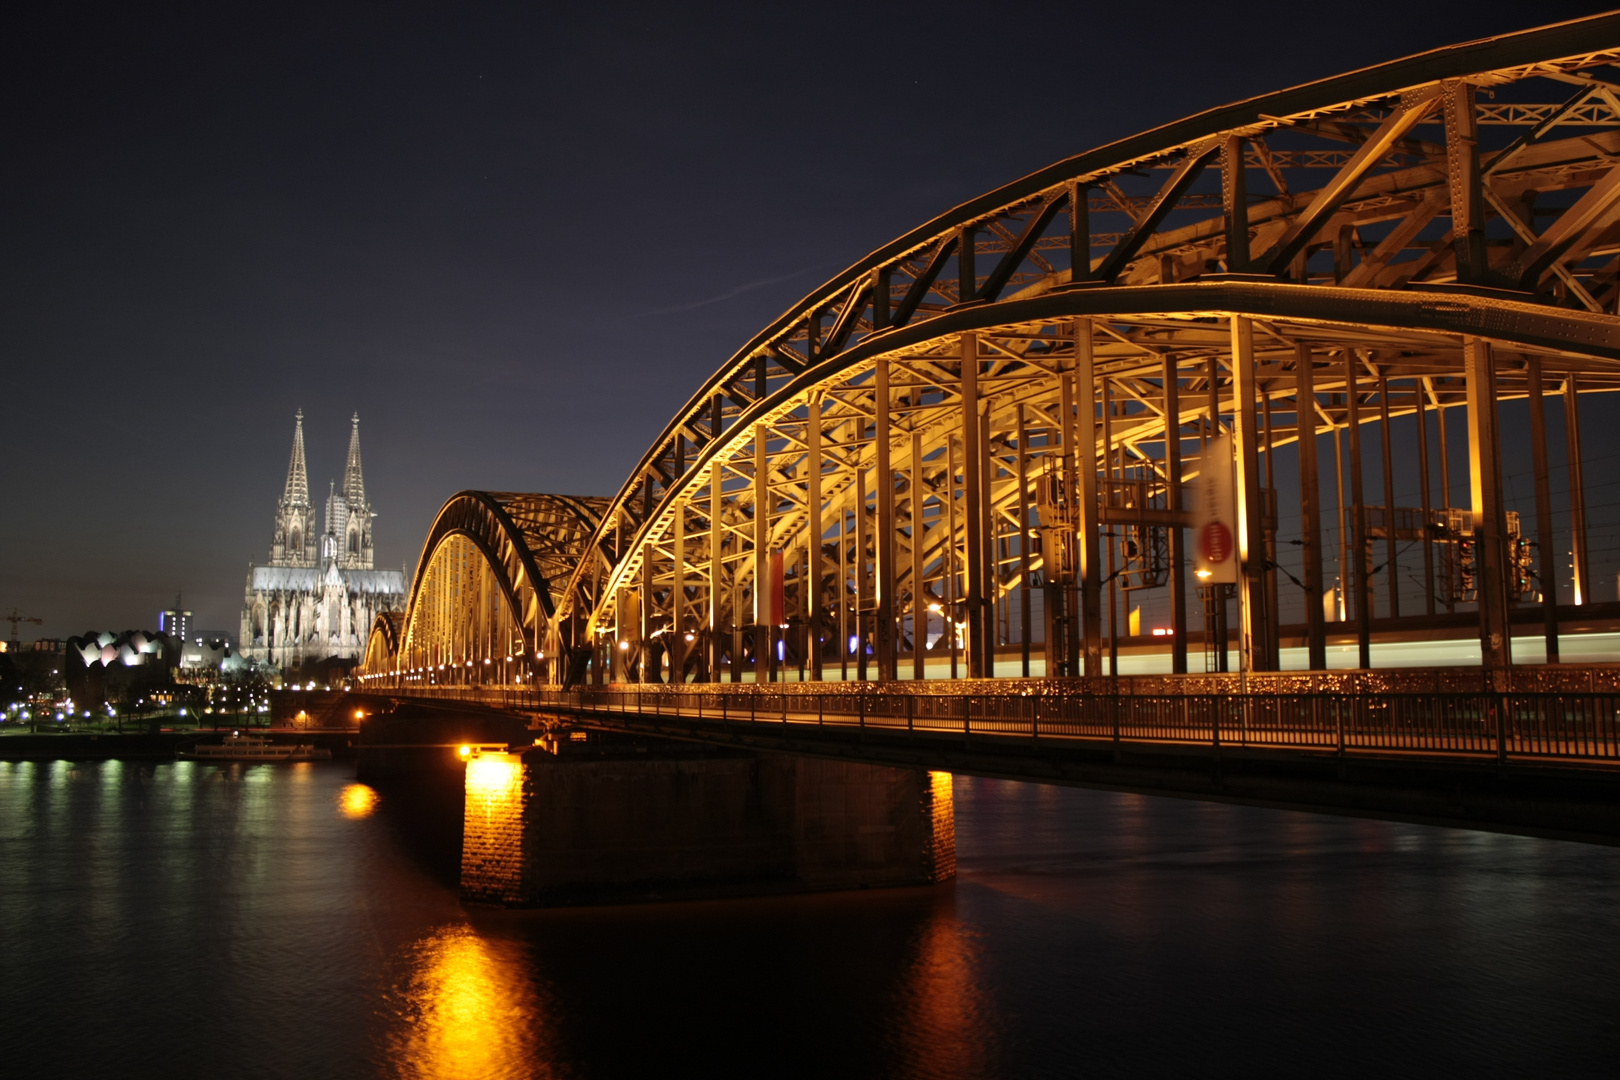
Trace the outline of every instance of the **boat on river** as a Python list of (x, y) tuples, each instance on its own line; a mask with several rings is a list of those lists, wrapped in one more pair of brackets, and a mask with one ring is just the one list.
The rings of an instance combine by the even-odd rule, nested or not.
[(264, 762), (291, 762), (331, 759), (331, 751), (311, 744), (273, 743), (266, 737), (233, 733), (217, 744), (198, 744), (188, 751), (181, 751), (178, 757), (203, 761)]

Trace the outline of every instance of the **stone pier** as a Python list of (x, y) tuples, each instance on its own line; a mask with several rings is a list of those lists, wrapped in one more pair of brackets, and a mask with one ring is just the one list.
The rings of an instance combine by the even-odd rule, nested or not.
[(584, 742), (565, 740), (520, 752), (473, 752), (466, 764), (461, 886), (465, 900), (514, 906), (537, 906), (844, 889), (931, 883), (955, 876), (954, 820), (950, 774), (776, 754), (710, 749), (683, 744), (604, 740), (594, 735)]

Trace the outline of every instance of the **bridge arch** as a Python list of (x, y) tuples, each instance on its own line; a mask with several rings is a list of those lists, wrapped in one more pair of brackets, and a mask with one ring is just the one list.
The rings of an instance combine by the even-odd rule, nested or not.
[[(1239, 656), (1254, 671), (1277, 667), (1283, 607), (1297, 612), (1314, 667), (1321, 667), (1329, 612), (1354, 625), (1363, 665), (1372, 622), (1418, 605), (1427, 617), (1476, 614), (1486, 664), (1508, 663), (1512, 612), (1555, 576), (1553, 534), (1571, 538), (1574, 601), (1591, 600), (1579, 490), (1555, 508), (1542, 480), (1533, 508), (1509, 508), (1501, 479), (1502, 411), (1523, 408), (1544, 456), (1546, 410), (1563, 408), (1577, 462), (1579, 395), (1620, 388), (1620, 90), (1584, 72), (1620, 61), (1620, 17), (1607, 15), (1443, 49), (1208, 111), (1058, 163), (956, 208), (882, 247), (811, 293), (736, 352), (669, 423), (604, 512), (557, 601), (555, 629), (572, 662), (554, 680), (864, 677), (1116, 672), (1131, 596), (1165, 588), (1168, 648), (1177, 671), (1188, 667), (1191, 488), (1207, 476), (1234, 475)], [(1218, 585), (1205, 599), (1211, 662), (1225, 670), (1227, 602)], [(1418, 498), (1401, 505), (1391, 462), (1396, 451), (1421, 460)], [(1377, 423), (1382, 476), (1363, 476), (1365, 425)], [(1398, 577), (1399, 545), (1425, 583), (1416, 595)], [(1556, 649), (1556, 605), (1548, 605), (1548, 650)]]
[(528, 682), (545, 664), (554, 605), (551, 582), (565, 580), (573, 570), (584, 544), (596, 529), (606, 499), (540, 494), (464, 491), (447, 500), (430, 529), (413, 579), (407, 607), (396, 622), (381, 618), (373, 626), (360, 676), (362, 682), (406, 678), (440, 683)]

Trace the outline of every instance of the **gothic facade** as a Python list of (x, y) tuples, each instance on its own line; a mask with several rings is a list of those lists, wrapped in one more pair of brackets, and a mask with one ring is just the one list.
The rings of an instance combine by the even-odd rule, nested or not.
[(404, 571), (374, 568), (373, 512), (364, 491), (357, 413), (354, 417), (342, 489), (330, 484), (324, 511), (324, 528), (317, 533), (315, 509), (310, 499), (301, 412), (297, 413), (292, 453), (284, 492), (277, 505), (269, 565), (249, 567), (241, 624), (240, 653), (245, 658), (287, 666), (334, 657), (361, 658), (373, 620), (378, 613), (403, 610), (406, 602)]

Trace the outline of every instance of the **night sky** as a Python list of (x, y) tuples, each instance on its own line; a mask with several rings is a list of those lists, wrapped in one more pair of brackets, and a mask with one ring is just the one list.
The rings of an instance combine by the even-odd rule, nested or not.
[(285, 479), (296, 408), (303, 408), (313, 497), (341, 478), (351, 413), (358, 411), (380, 566), (413, 565), (430, 520), (446, 497), (463, 487), (610, 495), (679, 405), (746, 339), (823, 279), (927, 218), (1059, 158), (1225, 102), (1443, 45), (1602, 10), (1601, 2), (1410, 2), (1397, 5), (992, 3), (867, 3), (817, 5), (447, 5), (426, 13), (391, 4), (42, 6), (5, 15), (0, 340), (4, 466), (0, 468), (0, 608), (45, 618), (36, 637), (151, 626), (180, 589), (198, 628), (237, 631), (247, 564), (267, 561), (275, 505)]

